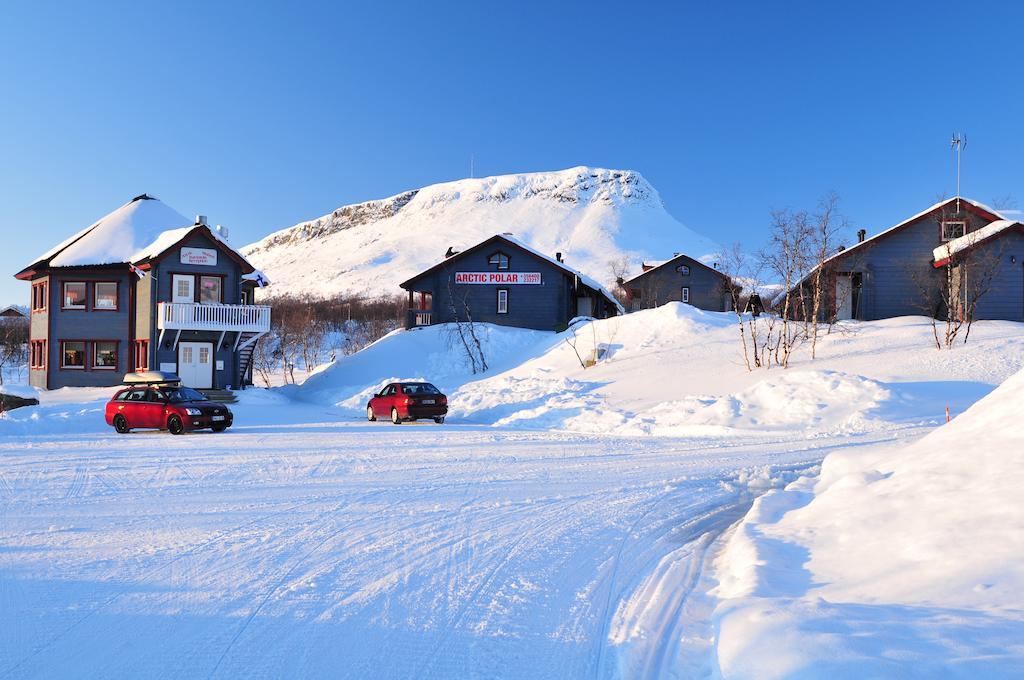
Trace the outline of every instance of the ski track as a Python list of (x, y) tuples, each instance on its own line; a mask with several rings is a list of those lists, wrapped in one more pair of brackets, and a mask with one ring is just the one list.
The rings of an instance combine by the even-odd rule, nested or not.
[[(0, 677), (602, 677), (664, 677), (679, 661), (683, 630), (707, 623), (689, 620), (686, 607), (719, 536), (741, 516), (758, 492), (736, 480), (751, 469), (789, 480), (837, 446), (871, 446), (921, 434), (908, 428), (860, 437), (754, 440), (726, 445), (698, 440), (634, 439), (459, 426), (312, 423), (235, 429), (222, 435), (91, 434), (0, 438)], [(642, 613), (653, 640), (643, 645), (615, 643), (611, 629), (636, 591), (668, 584), (669, 593)]]

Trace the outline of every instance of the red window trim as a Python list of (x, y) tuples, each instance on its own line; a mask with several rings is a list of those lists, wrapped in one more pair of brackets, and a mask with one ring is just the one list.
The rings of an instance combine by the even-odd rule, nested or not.
[(47, 353), (47, 339), (30, 340), (30, 370), (45, 370), (48, 358)]
[[(83, 371), (87, 370), (89, 352), (88, 341), (84, 339), (63, 339), (58, 341), (60, 350), (59, 365), (60, 370), (79, 371)], [(64, 365), (65, 347), (67, 343), (83, 343), (83, 366), (68, 366)]]
[[(116, 280), (96, 280), (89, 282), (93, 285), (86, 287), (91, 289), (91, 293), (88, 297), (90, 304), (90, 311), (105, 312), (116, 312), (120, 311), (120, 281)], [(115, 284), (115, 305), (113, 308), (97, 307), (96, 302), (96, 296), (97, 284)]]
[[(97, 339), (89, 342), (92, 351), (86, 353), (90, 358), (90, 370), (103, 371), (117, 371), (120, 365), (120, 341), (111, 339)], [(110, 343), (114, 345), (114, 354), (115, 364), (112, 366), (101, 366), (97, 365), (97, 346), (101, 343)]]
[(134, 369), (136, 372), (145, 371), (149, 368), (148, 362), (149, 356), (149, 339), (139, 339), (134, 341)]
[[(60, 301), (60, 309), (68, 311), (89, 311), (89, 288), (88, 281), (73, 279), (62, 280), (59, 281)], [(66, 306), (65, 286), (70, 283), (75, 284), (81, 283), (85, 286), (84, 306), (80, 307), (70, 307)]]
[(32, 298), (31, 313), (43, 313), (47, 311), (48, 305), (48, 280), (43, 281), (32, 284)]

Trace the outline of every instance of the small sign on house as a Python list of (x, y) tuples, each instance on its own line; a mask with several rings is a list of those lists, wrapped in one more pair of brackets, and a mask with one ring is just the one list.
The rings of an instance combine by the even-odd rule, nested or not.
[(203, 266), (217, 266), (217, 250), (213, 249), (189, 247), (182, 247), (180, 250), (180, 262), (183, 264)]

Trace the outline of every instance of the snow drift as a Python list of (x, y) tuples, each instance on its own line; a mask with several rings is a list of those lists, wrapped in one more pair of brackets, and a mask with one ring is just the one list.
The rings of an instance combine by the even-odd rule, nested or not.
[(1024, 483), (1024, 433), (1016, 424), (1024, 389), (1023, 370), (950, 423), (905, 449), (890, 449), (873, 455), (847, 450), (827, 456), (819, 479), (805, 479), (758, 499), (719, 559), (719, 623), (718, 660), (724, 677), (1019, 677), (1024, 657), (1024, 511), (1019, 499)]
[[(704, 311), (679, 303), (605, 320), (580, 323), (562, 334), (478, 324), (491, 370), (473, 376), (448, 326), (394, 332), (360, 353), (340, 359), (289, 392), (299, 398), (345, 409), (353, 417), (359, 417), (369, 396), (390, 380), (427, 379), (449, 394), (452, 421), (532, 429), (555, 429), (596, 434), (725, 437), (741, 432), (770, 436), (787, 433), (851, 435), (890, 428), (939, 424), (947, 403), (957, 412), (989, 391), (989, 374), (999, 376), (1000, 357), (1021, 356), (1024, 343), (1017, 324), (997, 323), (979, 325), (971, 342), (936, 375), (927, 324), (915, 319), (866, 325), (858, 335), (837, 332), (821, 341), (819, 361), (795, 360), (792, 369), (748, 372), (740, 361), (734, 315)], [(580, 363), (599, 355), (597, 365), (585, 369)], [(929, 360), (915, 363), (921, 353)]]
[(719, 245), (680, 224), (666, 212), (657, 192), (638, 172), (579, 167), (561, 171), (465, 179), (408, 191), (389, 198), (341, 207), (329, 214), (277, 232), (242, 249), (247, 258), (275, 282), (270, 294), (303, 293), (396, 294), (398, 284), (440, 261), (449, 245), (462, 250), (495, 234), (508, 232), (542, 253), (564, 252), (568, 264), (607, 285), (614, 283), (610, 262), (628, 258), (637, 274), (641, 259), (663, 259), (678, 251), (705, 259), (720, 251)]

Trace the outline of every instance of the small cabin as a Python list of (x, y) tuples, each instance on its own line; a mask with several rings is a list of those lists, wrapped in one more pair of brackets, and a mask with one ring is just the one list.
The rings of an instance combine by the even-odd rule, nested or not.
[(614, 296), (596, 281), (567, 265), (559, 252), (550, 257), (506, 234), (496, 235), (461, 252), (449, 249), (444, 260), (400, 285), (408, 294), (407, 328), (443, 323), (473, 321), (540, 330), (562, 330), (575, 317), (607, 318), (622, 313), (623, 309)]
[(627, 294), (627, 305), (631, 311), (654, 308), (670, 302), (682, 302), (707, 311), (729, 311), (732, 307), (732, 282), (729, 276), (685, 254), (676, 253), (670, 260), (656, 263), (644, 263), (640, 274), (620, 284)]

